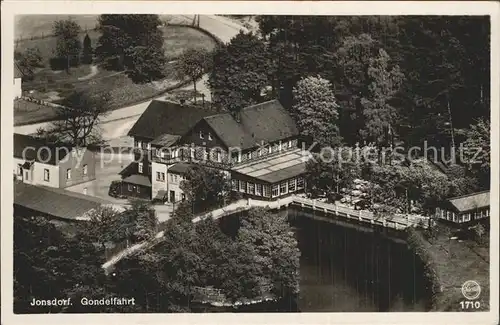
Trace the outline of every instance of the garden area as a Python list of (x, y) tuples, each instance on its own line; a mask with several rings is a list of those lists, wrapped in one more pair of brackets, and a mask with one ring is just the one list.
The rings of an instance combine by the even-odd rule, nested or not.
[[(185, 50), (194, 48), (211, 51), (216, 45), (215, 41), (207, 35), (193, 28), (181, 26), (161, 26), (166, 62), (163, 73), (164, 79), (143, 83), (134, 83), (125, 72), (108, 70), (96, 63), (83, 63), (73, 66), (67, 71), (54, 68), (51, 62), (55, 56), (57, 38), (53, 36), (20, 40), (16, 42), (15, 51), (21, 53), (34, 48), (38, 49), (41, 60), (40, 66), (33, 70), (32, 78), (23, 78), (22, 90), (24, 96), (51, 103), (60, 103), (70, 94), (76, 91), (91, 91), (95, 93), (109, 93), (111, 110), (134, 104), (161, 94), (180, 84), (188, 84), (190, 80), (182, 81), (176, 76), (175, 61)], [(17, 100), (14, 107), (14, 119), (15, 125), (28, 124), (51, 120), (55, 115), (54, 107), (38, 103), (27, 103), (22, 100)], [(92, 48), (96, 47), (101, 32), (92, 29), (79, 33), (80, 42), (84, 41), (85, 35), (89, 36)]]

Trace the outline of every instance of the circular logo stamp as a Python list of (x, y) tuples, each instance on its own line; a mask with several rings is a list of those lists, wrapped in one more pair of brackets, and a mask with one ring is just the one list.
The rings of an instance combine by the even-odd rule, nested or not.
[(473, 300), (478, 298), (480, 296), (481, 290), (479, 283), (473, 280), (467, 280), (462, 286), (461, 290), (464, 297), (469, 300)]

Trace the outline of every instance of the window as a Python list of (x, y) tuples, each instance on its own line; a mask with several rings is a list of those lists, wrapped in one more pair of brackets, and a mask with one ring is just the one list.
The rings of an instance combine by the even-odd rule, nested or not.
[(296, 179), (293, 179), (288, 182), (288, 191), (291, 192), (295, 192), (296, 190)]
[(150, 150), (151, 148), (151, 143), (147, 143), (147, 149)]
[(489, 209), (484, 210), (486, 211), (486, 217), (489, 217), (490, 212)]
[(292, 140), (289, 140), (288, 143), (288, 148), (292, 148)]
[(467, 222), (471, 220), (471, 215), (472, 214), (468, 213), (464, 215), (464, 222)]
[(463, 215), (459, 214), (458, 217), (457, 221), (458, 219), (458, 223), (462, 223), (463, 221)]
[(156, 172), (156, 180), (159, 181), (161, 180), (161, 173), (160, 172)]
[(286, 181), (282, 183), (281, 182), (280, 189), (280, 194), (283, 195), (288, 193), (288, 182)]
[(143, 173), (143, 164), (141, 161), (138, 165), (138, 171), (139, 173)]
[(216, 153), (216, 158), (217, 162), (221, 162), (222, 161), (221, 157), (221, 153), (222, 152), (218, 151)]
[(161, 181), (163, 181), (164, 183), (165, 179), (165, 173), (163, 172), (161, 172)]
[(232, 184), (232, 190), (237, 191), (238, 189), (238, 181), (237, 179), (233, 179), (231, 180)]
[(194, 148), (190, 148), (190, 157), (193, 158), (195, 157), (195, 149)]
[(142, 148), (142, 141), (137, 141), (137, 146), (138, 148)]
[(239, 188), (240, 192), (243, 192), (244, 193), (246, 189), (246, 183), (245, 181), (241, 181), (240, 179), (239, 184), (240, 185)]
[(84, 166), (83, 164), (83, 175), (86, 176), (87, 176), (88, 172), (88, 167), (86, 163)]
[(270, 145), (268, 148), (268, 153), (271, 154), (272, 152), (272, 148)]
[(130, 184), (128, 184), (128, 190), (129, 192), (133, 191), (133, 186)]
[(258, 154), (259, 157), (261, 157), (263, 153), (263, 149), (259, 149)]
[(173, 182), (174, 178), (173, 179), (173, 174), (170, 174), (170, 181)]
[(272, 184), (272, 197), (276, 197), (279, 196), (279, 186), (278, 184), (274, 184), (273, 186)]
[(199, 137), (200, 139), (204, 139), (204, 136), (203, 131), (200, 131), (199, 133)]
[(66, 179), (69, 180), (71, 179), (71, 169), (67, 169), (66, 175)]
[(270, 197), (270, 186), (268, 185), (263, 185), (263, 196), (266, 197)]
[(186, 196), (185, 193), (181, 193), (181, 200), (184, 201), (186, 200)]
[(453, 222), (457, 222), (457, 215), (453, 212), (452, 214)]
[(248, 182), (247, 185), (247, 193), (250, 194), (254, 194), (255, 192), (255, 184), (253, 183)]
[(174, 182), (176, 182), (177, 184), (178, 180), (178, 175), (174, 175)]
[(27, 170), (25, 173), (25, 180), (29, 180), (29, 173)]
[(209, 131), (208, 136), (208, 140), (212, 141), (211, 140), (213, 139), (211, 134)]
[(137, 193), (140, 193), (140, 186), (138, 186), (136, 187)]
[(47, 181), (47, 183), (50, 179), (50, 174), (48, 169), (44, 169), (44, 181)]
[(279, 142), (278, 147), (278, 151), (282, 151), (280, 150), (285, 149), (283, 146), (281, 142)]
[(18, 164), (17, 170), (17, 174), (18, 176), (22, 176), (22, 165), (20, 164)]
[(262, 184), (255, 184), (255, 195), (261, 196), (262, 194)]
[(302, 178), (298, 178), (297, 181), (297, 190), (300, 190), (304, 188), (304, 179)]
[(273, 147), (273, 152), (277, 152), (278, 150), (278, 144), (275, 144)]

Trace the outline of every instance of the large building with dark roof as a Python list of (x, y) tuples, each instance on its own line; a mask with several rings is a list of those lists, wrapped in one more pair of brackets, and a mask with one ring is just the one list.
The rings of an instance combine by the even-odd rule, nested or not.
[(85, 148), (75, 148), (68, 145), (59, 145), (48, 143), (28, 135), (18, 134), (14, 134), (13, 140), (14, 166), (14, 172), (16, 179), (25, 183), (35, 185), (39, 185), (56, 188), (63, 188), (91, 181), (95, 179), (95, 153)]
[(135, 146), (141, 153), (148, 152), (151, 164), (138, 160), (127, 167), (129, 171), (137, 171), (142, 177), (131, 179), (131, 172), (124, 172), (122, 176), (127, 188), (121, 193), (125, 195), (145, 197), (141, 193), (151, 184), (151, 198), (171, 202), (176, 202), (185, 198), (180, 186), (191, 164), (201, 164), (222, 170), (231, 178), (233, 190), (248, 196), (264, 199), (275, 199), (304, 189), (305, 162), (308, 155), (304, 155), (300, 149), (301, 142), (297, 126), (295, 122), (277, 99), (243, 108), (236, 117), (229, 112), (217, 114), (198, 108), (165, 102), (153, 102), (128, 134), (135, 138)]
[[(145, 199), (151, 199), (156, 186), (163, 187), (153, 180), (155, 173), (153, 170), (152, 154), (159, 156), (159, 149), (164, 148), (170, 148), (203, 117), (213, 115), (214, 111), (201, 107), (160, 100), (153, 100), (127, 134), (134, 138), (134, 153), (135, 157), (134, 161), (123, 169), (120, 174), (122, 178), (121, 195)], [(162, 178), (165, 179), (165, 171)]]
[(461, 196), (449, 198), (442, 202), (436, 209), (435, 215), (437, 219), (445, 220), (445, 221), (456, 224), (466, 224), (486, 218), (490, 217), (490, 190), (487, 191), (479, 192)]

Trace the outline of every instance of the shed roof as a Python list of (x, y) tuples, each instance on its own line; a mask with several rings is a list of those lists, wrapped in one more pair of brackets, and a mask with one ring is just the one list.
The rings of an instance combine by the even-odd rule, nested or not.
[(144, 175), (134, 174), (133, 174), (124, 179), (123, 178), (123, 182), (138, 185), (149, 187), (151, 187), (151, 181), (149, 177)]
[(77, 219), (83, 216), (91, 210), (106, 204), (112, 204), (110, 202), (97, 198), (60, 189), (55, 189), (42, 186), (35, 186), (19, 182), (14, 183), (14, 204), (26, 208), (56, 217), (66, 219)]
[(185, 174), (192, 166), (191, 164), (183, 163), (178, 163), (168, 168), (168, 172), (170, 173)]
[(306, 169), (306, 162), (308, 157), (303, 156), (300, 149), (295, 149), (252, 162), (249, 162), (241, 165), (235, 166), (232, 170), (236, 172), (247, 176), (265, 181), (265, 182), (274, 183), (295, 177), (305, 173)]

